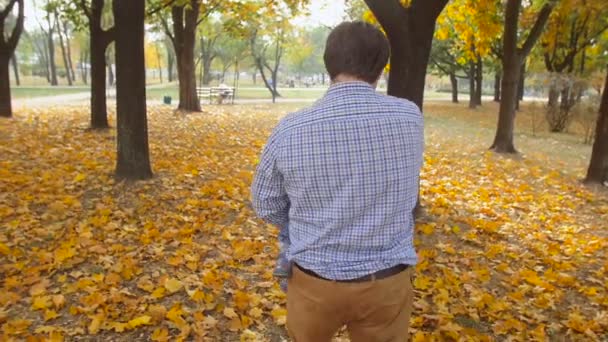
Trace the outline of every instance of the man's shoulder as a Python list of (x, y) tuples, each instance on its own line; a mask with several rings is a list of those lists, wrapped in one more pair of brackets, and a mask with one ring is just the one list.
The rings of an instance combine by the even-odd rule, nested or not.
[(383, 99), (386, 104), (400, 113), (404, 113), (408, 117), (418, 119), (422, 119), (422, 114), (420, 109), (415, 103), (411, 101), (406, 99), (388, 95), (379, 94)]

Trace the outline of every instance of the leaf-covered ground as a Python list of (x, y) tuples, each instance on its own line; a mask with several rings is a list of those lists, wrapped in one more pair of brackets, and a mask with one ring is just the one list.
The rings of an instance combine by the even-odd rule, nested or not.
[[(69, 107), (24, 110), (0, 122), (0, 340), (139, 340), (280, 341), (284, 338), (285, 298), (270, 274), (277, 251), (276, 231), (256, 220), (249, 206), (249, 187), (258, 155), (274, 124), (294, 106), (209, 106), (203, 114), (181, 115), (161, 106), (149, 110), (151, 155), (155, 178), (134, 184), (113, 181), (115, 150), (114, 131), (87, 131), (87, 108)], [(602, 189), (589, 190), (578, 182), (584, 163), (561, 151), (573, 148), (561, 140), (518, 138), (525, 155), (508, 159), (485, 151), (492, 133), (482, 120), (463, 120), (462, 107), (427, 106), (427, 146), (421, 193), (426, 214), (418, 222), (416, 243), (421, 261), (414, 281), (416, 300), (411, 332), (414, 341), (476, 340), (563, 341), (608, 339), (608, 197)]]

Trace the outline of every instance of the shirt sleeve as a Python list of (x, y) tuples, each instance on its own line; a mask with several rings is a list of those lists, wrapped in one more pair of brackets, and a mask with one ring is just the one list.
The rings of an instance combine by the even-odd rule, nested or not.
[(283, 176), (277, 167), (277, 145), (275, 140), (271, 138), (268, 143), (263, 152), (254, 178), (251, 190), (253, 207), (258, 217), (269, 223), (276, 225), (282, 230), (287, 229), (288, 223), (288, 216), (290, 205), (290, 201), (285, 189)]

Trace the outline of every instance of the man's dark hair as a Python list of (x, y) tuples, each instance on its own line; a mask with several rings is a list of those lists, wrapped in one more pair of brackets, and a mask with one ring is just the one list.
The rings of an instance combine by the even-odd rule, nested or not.
[(324, 55), (324, 60), (326, 68), (332, 80), (339, 74), (345, 74), (359, 78), (369, 83), (375, 83), (389, 60), (390, 48), (386, 38), (382, 32), (371, 24), (359, 21), (354, 22), (344, 22), (334, 28), (328, 37)]

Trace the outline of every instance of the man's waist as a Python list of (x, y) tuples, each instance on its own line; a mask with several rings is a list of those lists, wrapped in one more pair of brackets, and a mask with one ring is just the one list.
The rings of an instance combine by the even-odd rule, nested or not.
[(293, 265), (303, 272), (307, 274), (316, 278), (328, 281), (332, 281), (350, 283), (355, 283), (379, 280), (393, 276), (402, 272), (411, 267), (411, 265), (403, 264), (399, 264), (391, 267), (385, 268), (375, 272), (370, 273), (366, 275), (354, 278), (348, 279), (330, 279), (322, 276), (313, 271), (303, 267), (296, 263)]

